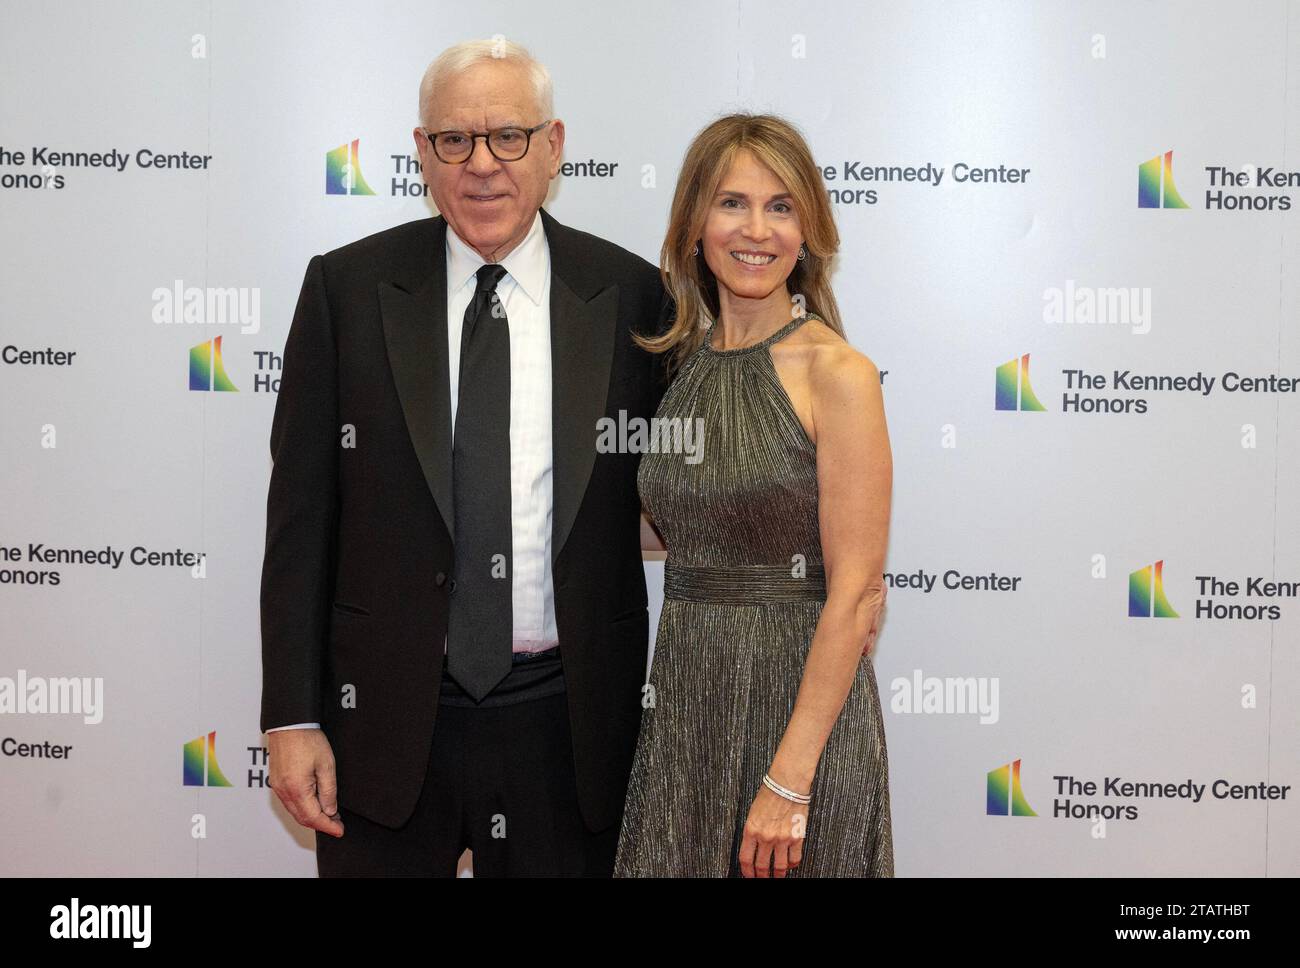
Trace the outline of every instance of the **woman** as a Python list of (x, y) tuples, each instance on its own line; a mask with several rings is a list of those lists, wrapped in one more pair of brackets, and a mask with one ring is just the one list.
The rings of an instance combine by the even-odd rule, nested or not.
[(677, 372), (657, 415), (703, 427), (703, 454), (644, 453), (638, 479), (643, 505), (666, 545), (664, 602), (615, 868), (615, 876), (893, 876), (893, 858), (883, 717), (870, 656), (886, 594), (883, 576), (892, 483), (892, 462), (877, 368), (847, 344), (827, 274), (839, 240), (819, 174), (802, 136), (778, 117), (742, 115), (723, 116), (696, 136), (682, 166), (662, 255), (663, 275), (677, 305), (677, 317), (669, 332), (642, 345), (669, 356)]

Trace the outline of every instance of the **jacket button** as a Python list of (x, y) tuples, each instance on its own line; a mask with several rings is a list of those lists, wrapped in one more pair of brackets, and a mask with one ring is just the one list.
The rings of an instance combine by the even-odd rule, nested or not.
[(440, 587), (446, 583), (447, 577), (445, 573), (440, 571), (435, 576), (435, 584)]

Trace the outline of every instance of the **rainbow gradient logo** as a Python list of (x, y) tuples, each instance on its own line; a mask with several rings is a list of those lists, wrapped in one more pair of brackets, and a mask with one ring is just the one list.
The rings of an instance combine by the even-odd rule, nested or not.
[(1158, 155), (1139, 165), (1138, 179), (1138, 208), (1188, 209), (1189, 207), (1179, 194), (1175, 186), (1172, 173), (1172, 150), (1168, 150), (1163, 156)]
[(189, 352), (189, 390), (194, 391), (218, 391), (237, 392), (237, 389), (224, 370), (221, 347), (222, 337), (218, 336), (211, 340), (192, 347)]
[(1011, 762), (987, 773), (987, 797), (986, 814), (996, 816), (1038, 816), (1027, 803), (1021, 785), (1021, 759)]
[(220, 770), (215, 751), (215, 742), (216, 732), (212, 731), (206, 736), (201, 736), (183, 744), (183, 785), (188, 786), (229, 787), (233, 786)]
[(1130, 574), (1129, 579), (1128, 606), (1128, 616), (1135, 617), (1179, 618), (1178, 614), (1172, 607), (1166, 597), (1163, 586), (1163, 558)]
[(1029, 370), (1030, 354), (1025, 354), (1018, 359), (1013, 359), (997, 367), (995, 381), (995, 409), (1011, 411), (1045, 411), (1046, 409), (1037, 398), (1030, 383)]
[(354, 139), (350, 144), (346, 143), (326, 153), (326, 195), (375, 195), (374, 191), (369, 187), (361, 172), (359, 161), (359, 139)]

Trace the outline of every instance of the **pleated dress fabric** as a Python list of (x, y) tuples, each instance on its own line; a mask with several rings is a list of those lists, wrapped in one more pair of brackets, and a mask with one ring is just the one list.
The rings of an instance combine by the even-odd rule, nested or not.
[[(641, 499), (665, 539), (667, 551), (663, 605), (615, 866), (615, 876), (739, 877), (738, 855), (744, 824), (792, 714), (806, 658), (826, 596), (819, 527), (815, 447), (804, 430), (774, 368), (769, 348), (812, 317), (798, 317), (760, 343), (734, 350), (713, 350), (714, 326), (665, 394), (657, 417), (703, 422), (702, 458), (653, 451), (642, 455), (638, 480)], [(802, 863), (787, 876), (894, 876), (887, 754), (877, 682), (870, 657), (860, 660), (850, 691), (818, 765), (809, 803)], [(875, 594), (877, 619), (887, 590), (882, 584)]]

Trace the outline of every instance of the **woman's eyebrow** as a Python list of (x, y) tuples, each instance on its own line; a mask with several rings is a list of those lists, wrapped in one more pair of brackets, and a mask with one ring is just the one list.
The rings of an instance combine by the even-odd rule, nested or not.
[[(744, 200), (748, 200), (749, 196), (742, 192), (726, 189), (721, 189), (717, 192), (718, 196), (726, 196), (735, 197)], [(792, 198), (789, 191), (771, 196), (768, 201), (785, 200)]]

